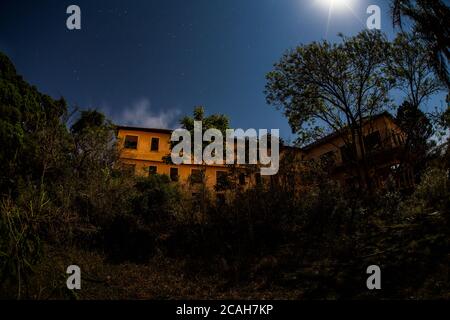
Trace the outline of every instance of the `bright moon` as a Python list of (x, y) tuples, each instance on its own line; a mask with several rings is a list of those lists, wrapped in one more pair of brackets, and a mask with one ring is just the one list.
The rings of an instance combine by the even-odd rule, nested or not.
[(351, 8), (352, 0), (318, 0), (322, 5), (330, 10), (338, 10), (347, 9)]

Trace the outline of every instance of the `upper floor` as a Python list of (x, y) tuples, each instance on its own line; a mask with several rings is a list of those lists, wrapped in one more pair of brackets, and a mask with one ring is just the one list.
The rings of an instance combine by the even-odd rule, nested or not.
[[(363, 133), (363, 146), (366, 157), (376, 157), (387, 152), (391, 153), (405, 144), (405, 135), (396, 123), (394, 118), (390, 114), (386, 112), (373, 117), (365, 122), (362, 129)], [(326, 161), (334, 166), (341, 166), (354, 164), (355, 160), (355, 154), (357, 159), (361, 158), (362, 152), (361, 147), (359, 143), (352, 144), (352, 139), (344, 128), (343, 132), (335, 132), (301, 149), (304, 154), (303, 158), (306, 160), (317, 160)]]
[[(171, 140), (172, 130), (119, 126), (117, 134), (119, 141), (121, 162), (132, 166), (136, 175), (146, 175), (156, 173), (169, 175), (172, 180), (185, 183), (193, 176), (198, 176), (200, 170), (206, 179), (206, 184), (210, 187), (216, 186), (223, 176), (230, 172), (230, 166), (221, 164), (209, 165), (184, 164), (177, 166), (172, 164), (167, 160), (171, 152)], [(289, 155), (295, 154), (295, 161), (326, 161), (327, 167), (333, 170), (333, 177), (339, 180), (348, 180), (354, 167), (354, 153), (349, 151), (349, 138), (345, 130), (333, 133), (303, 148), (280, 146), (280, 160)], [(391, 115), (386, 112), (368, 119), (363, 126), (363, 146), (366, 158), (374, 160), (369, 164), (379, 168), (383, 167), (388, 169), (396, 164), (395, 155), (401, 149), (405, 142), (405, 135), (400, 129)], [(236, 175), (240, 185), (246, 185), (260, 181), (256, 170), (249, 170), (245, 172), (245, 167), (234, 166), (234, 169), (242, 170)], [(360, 145), (356, 144), (353, 148), (359, 158), (362, 154)]]
[(226, 184), (228, 179), (233, 179), (236, 185), (242, 187), (258, 183), (260, 177), (255, 170), (248, 170), (244, 167), (236, 166), (230, 166), (223, 164), (215, 164), (209, 165), (203, 164), (186, 164), (176, 165), (170, 162), (171, 146), (171, 140), (172, 130), (164, 129), (144, 128), (124, 126), (117, 126), (117, 137), (119, 141), (120, 157), (123, 166), (139, 176), (145, 176), (153, 174), (160, 174), (167, 175), (174, 182), (195, 187), (202, 183), (211, 188), (215, 187), (217, 189)]
[(167, 129), (143, 128), (122, 126), (118, 126), (117, 136), (119, 140), (121, 158), (140, 160), (147, 160), (163, 162), (164, 157), (171, 153), (170, 145), (171, 146), (170, 142), (172, 131)]

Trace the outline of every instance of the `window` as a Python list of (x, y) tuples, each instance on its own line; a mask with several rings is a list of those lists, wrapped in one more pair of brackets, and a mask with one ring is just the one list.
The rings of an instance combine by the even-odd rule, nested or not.
[(240, 173), (239, 176), (239, 184), (241, 185), (245, 185), (246, 179), (245, 175), (244, 173)]
[(219, 190), (223, 190), (227, 188), (228, 182), (228, 175), (226, 171), (216, 171), (216, 189)]
[(151, 141), (151, 151), (158, 151), (159, 149), (159, 138), (152, 138)]
[(227, 178), (227, 172), (225, 171), (217, 171), (216, 174), (216, 184), (224, 184), (222, 183), (226, 182)]
[(179, 178), (178, 173), (178, 168), (170, 168), (170, 177), (171, 181), (178, 181)]
[(203, 182), (204, 174), (203, 170), (196, 169), (192, 169), (190, 179), (191, 183), (195, 184), (197, 183), (201, 183)]
[(138, 140), (138, 136), (133, 136), (127, 135), (125, 138), (124, 144), (124, 148), (129, 149), (137, 149)]
[(157, 174), (157, 166), (150, 166), (148, 167), (149, 173), (149, 175), (153, 175)]
[(404, 139), (402, 135), (398, 133), (394, 132), (396, 131), (391, 131), (394, 133), (392, 133), (394, 141), (394, 144), (398, 146), (399, 146), (403, 145), (404, 141)]
[(367, 152), (373, 151), (381, 147), (381, 137), (379, 131), (374, 131), (376, 132), (371, 133), (364, 137), (364, 144)]

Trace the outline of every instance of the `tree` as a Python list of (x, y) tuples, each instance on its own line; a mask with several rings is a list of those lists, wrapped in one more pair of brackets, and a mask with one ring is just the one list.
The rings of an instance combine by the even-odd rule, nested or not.
[(431, 67), (430, 57), (427, 51), (426, 44), (416, 35), (401, 32), (396, 38), (393, 43), (392, 53), (389, 66), (389, 73), (392, 78), (396, 79), (396, 85), (398, 89), (402, 90), (411, 107), (417, 108), (421, 108), (429, 97), (443, 89), (441, 82), (436, 77)]
[(65, 125), (62, 120), (67, 113), (67, 104), (63, 98), (56, 100), (47, 95), (40, 93), (36, 87), (30, 85), (18, 75), (14, 66), (5, 54), (0, 53), (0, 143), (1, 147), (0, 154), (0, 189), (2, 193), (16, 192), (19, 184), (23, 181), (32, 182), (41, 185), (46, 174), (55, 179), (61, 176), (62, 164), (67, 160), (69, 152), (67, 152), (69, 136)]
[(49, 218), (51, 210), (49, 186), (44, 184), (44, 180), (50, 180), (55, 188), (59, 187), (70, 157), (70, 137), (64, 122), (68, 106), (63, 98), (56, 100), (38, 91), (36, 87), (29, 85), (16, 71), (15, 67), (6, 55), (0, 53), (0, 218), (0, 290), (2, 294), (9, 285), (17, 288), (17, 298), (28, 297), (29, 280), (34, 270), (34, 265), (40, 261), (43, 248), (41, 239), (45, 232), (43, 226), (54, 219)]
[(222, 114), (213, 114), (205, 117), (205, 112), (204, 107), (198, 106), (194, 108), (192, 117), (187, 116), (183, 117), (180, 121), (181, 127), (190, 131), (193, 138), (194, 134), (194, 121), (202, 121), (202, 126), (203, 132), (207, 130), (212, 128), (217, 129), (225, 136), (226, 129), (229, 129), (229, 121), (228, 117)]
[(101, 173), (101, 169), (107, 168), (112, 169), (115, 162), (118, 158), (118, 154), (115, 142), (115, 134), (114, 127), (110, 121), (101, 113), (95, 110), (81, 111), (79, 119), (71, 126), (71, 131), (74, 143), (74, 162), (73, 167), (80, 178), (87, 178), (91, 179), (96, 175)]
[[(192, 117), (188, 116), (183, 117), (180, 121), (181, 127), (189, 131), (193, 140), (194, 138), (194, 121), (202, 121), (202, 135), (209, 129), (216, 129), (220, 131), (225, 138), (227, 128), (229, 130), (229, 121), (228, 117), (222, 114), (213, 114), (205, 117), (205, 110), (201, 105), (194, 108)], [(206, 167), (197, 174), (189, 176), (189, 182), (193, 185), (198, 184), (196, 199), (194, 199), (194, 203), (196, 203), (201, 213), (205, 213), (206, 208), (205, 205), (209, 196), (209, 191), (206, 185)], [(219, 183), (215, 186), (219, 189), (227, 185), (228, 177), (219, 178)], [(202, 152), (209, 143), (209, 142), (202, 140)]]
[(405, 151), (402, 156), (402, 165), (411, 165), (416, 177), (416, 182), (418, 182), (421, 174), (426, 166), (426, 156), (429, 148), (428, 139), (433, 135), (433, 127), (430, 121), (422, 111), (408, 101), (406, 101), (398, 108), (396, 119), (399, 126), (406, 135), (406, 139), (404, 147)]
[[(195, 106), (193, 112), (192, 117), (188, 116), (184, 116), (179, 122), (182, 128), (187, 130), (191, 133), (192, 145), (194, 141), (194, 121), (202, 121), (202, 135), (209, 129), (218, 129), (222, 134), (225, 138), (226, 130), (230, 128), (229, 123), (228, 117), (222, 114), (213, 114), (205, 117), (205, 112), (204, 107), (200, 106)], [(169, 154), (168, 156), (164, 157), (164, 160), (169, 163), (171, 162), (171, 158)], [(202, 139), (203, 150), (208, 143)], [(172, 147), (178, 143), (179, 142), (172, 142)]]
[[(275, 66), (274, 70), (266, 75), (267, 83), (265, 92), (268, 103), (282, 109), (288, 118), (293, 131), (299, 135), (299, 143), (303, 144), (318, 138), (331, 131), (339, 131), (343, 133), (343, 141), (350, 151), (350, 156), (357, 169), (357, 175), (362, 186), (370, 187), (370, 180), (368, 176), (367, 160), (363, 145), (363, 125), (375, 115), (386, 109), (390, 101), (388, 94), (393, 85), (393, 80), (385, 75), (390, 46), (383, 34), (378, 31), (363, 31), (353, 38), (342, 37), (342, 43), (332, 44), (326, 41), (300, 46), (286, 53)], [(358, 158), (358, 149), (360, 154)]]
[[(447, 96), (447, 107), (445, 111), (440, 115), (440, 119), (438, 120), (438, 124), (441, 129), (442, 129), (444, 134), (447, 134), (447, 141), (443, 144), (442, 148), (444, 148), (444, 164), (445, 168), (450, 169), (450, 92)], [(450, 177), (450, 170), (448, 170), (449, 179)]]
[(403, 17), (408, 18), (412, 23), (412, 29), (426, 45), (431, 64), (439, 77), (450, 89), (450, 81), (449, 74), (447, 69), (450, 57), (450, 8), (441, 0), (392, 0), (392, 7), (393, 23), (402, 28), (404, 24)]
[(433, 135), (433, 128), (430, 121), (421, 109), (427, 103), (428, 98), (442, 89), (442, 84), (436, 76), (431, 65), (430, 58), (425, 43), (415, 34), (410, 34), (402, 32), (398, 34), (393, 43), (392, 53), (389, 68), (389, 73), (392, 78), (396, 79), (396, 87), (402, 91), (405, 95), (405, 100), (399, 108), (397, 112), (397, 122), (402, 130), (406, 135), (404, 150), (402, 154), (402, 166), (412, 166), (417, 182), (425, 166), (426, 155), (429, 148), (428, 139)]
[(105, 116), (101, 113), (95, 110), (88, 110), (86, 111), (82, 111), (78, 120), (72, 125), (71, 130), (72, 134), (79, 134), (86, 130), (92, 129), (93, 128), (97, 128), (109, 125), (111, 124), (107, 122)]
[(445, 111), (443, 111), (438, 120), (438, 125), (444, 130), (449, 130), (450, 128), (450, 93), (446, 96), (447, 107)]

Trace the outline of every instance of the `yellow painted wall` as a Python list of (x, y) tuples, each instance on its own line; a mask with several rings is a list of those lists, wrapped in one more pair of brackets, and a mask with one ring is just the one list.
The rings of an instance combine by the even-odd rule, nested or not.
[[(399, 163), (399, 161), (394, 154), (394, 149), (402, 146), (405, 139), (405, 135), (395, 123), (391, 117), (384, 115), (378, 117), (363, 127), (363, 131), (365, 136), (376, 131), (380, 132), (381, 141), (384, 149), (388, 151), (388, 156), (378, 168), (383, 167), (388, 168)], [(340, 147), (344, 146), (344, 142), (341, 136), (336, 136), (335, 138), (316, 145), (306, 150), (304, 156), (305, 160), (320, 160), (320, 157), (330, 151), (333, 151), (335, 155), (335, 165), (339, 166), (343, 164)], [(345, 170), (338, 170), (332, 174), (331, 178), (338, 181), (342, 184), (345, 184), (346, 179), (354, 175), (356, 173), (351, 171), (357, 169), (352, 166), (350, 167), (346, 167)], [(357, 151), (360, 156), (361, 152), (357, 144)]]
[[(369, 124), (363, 127), (364, 136), (376, 131), (380, 132), (382, 142), (384, 143), (385, 147), (394, 147), (399, 146), (394, 140), (393, 133), (403, 137), (403, 135), (401, 131), (395, 123), (388, 116), (382, 116), (375, 119)], [(330, 151), (336, 152), (336, 160), (338, 165), (342, 163), (342, 159), (340, 151), (340, 147), (344, 146), (344, 141), (340, 135), (328, 141), (313, 147), (305, 152), (305, 160), (319, 160), (322, 155)], [(358, 153), (360, 153), (359, 147), (357, 144)]]
[[(157, 166), (157, 174), (165, 174), (170, 176), (170, 168), (178, 168), (179, 183), (186, 185), (193, 169), (205, 170), (206, 186), (213, 189), (217, 182), (217, 171), (230, 172), (229, 166), (221, 165), (206, 165), (184, 164), (178, 165), (168, 164), (162, 159), (170, 154), (170, 133), (152, 132), (141, 131), (129, 128), (131, 129), (119, 129), (118, 134), (121, 163), (135, 166), (135, 174), (139, 176), (148, 176), (149, 172), (148, 169), (151, 166)], [(125, 136), (138, 136), (137, 149), (128, 149), (124, 148)], [(151, 143), (151, 138), (159, 138), (159, 151), (150, 151)], [(246, 177), (246, 184), (253, 183), (254, 179), (251, 177)]]
[[(183, 185), (188, 185), (189, 178), (193, 169), (201, 169), (205, 170), (207, 187), (212, 188), (217, 184), (217, 172), (220, 171), (230, 172), (230, 168), (224, 165), (196, 165), (192, 164), (172, 165), (165, 162), (163, 158), (170, 155), (170, 141), (171, 133), (170, 131), (133, 128), (125, 128), (121, 127), (118, 131), (119, 146), (121, 147), (120, 154), (122, 163), (135, 166), (135, 174), (141, 176), (147, 176), (149, 173), (148, 168), (156, 165), (158, 174), (165, 174), (170, 176), (170, 168), (178, 168), (179, 182)], [(400, 130), (390, 117), (384, 115), (378, 117), (363, 128), (365, 135), (375, 131), (379, 131), (385, 148), (393, 148), (399, 146), (399, 139), (394, 139), (394, 135), (404, 138)], [(345, 144), (341, 137), (338, 136), (329, 141), (325, 141), (305, 150), (292, 148), (299, 156), (303, 160), (319, 160), (322, 155), (330, 151), (335, 151), (336, 165), (342, 165), (341, 153), (339, 148)], [(137, 150), (123, 148), (126, 135), (138, 137)], [(246, 179), (246, 185), (252, 185), (256, 183), (256, 178), (255, 173), (260, 171), (254, 169), (252, 174), (247, 172)], [(159, 138), (159, 151), (150, 151), (151, 143), (151, 138)], [(343, 182), (348, 174), (352, 175), (352, 172), (341, 172), (335, 174), (333, 178)], [(280, 158), (283, 158), (283, 147), (280, 151)], [(392, 165), (393, 161), (388, 161), (385, 165)]]

